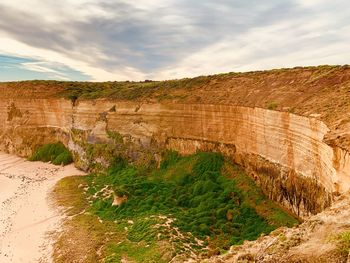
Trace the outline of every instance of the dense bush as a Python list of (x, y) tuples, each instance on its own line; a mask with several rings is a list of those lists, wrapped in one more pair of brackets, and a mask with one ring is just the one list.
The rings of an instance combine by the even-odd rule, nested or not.
[(178, 153), (175, 151), (167, 151), (164, 155), (164, 157), (160, 165), (161, 170), (162, 169), (165, 169), (169, 167), (169, 166), (174, 164), (178, 161), (180, 157)]
[(60, 142), (52, 144), (46, 144), (38, 148), (33, 155), (28, 158), (31, 161), (36, 161), (51, 162), (52, 164), (59, 165), (66, 165), (72, 163), (73, 159), (71, 154), (67, 148)]
[[(153, 215), (166, 215), (177, 219), (171, 224), (184, 232), (190, 232), (195, 236), (204, 240), (206, 236), (213, 238), (220, 236), (225, 236), (226, 240), (223, 245), (239, 244), (246, 240), (254, 240), (263, 233), (268, 233), (277, 227), (256, 212), (255, 208), (245, 201), (240, 188), (236, 186), (235, 181), (225, 178), (221, 172), (224, 160), (220, 154), (214, 153), (201, 153), (188, 157), (180, 157), (176, 152), (167, 152), (158, 170), (145, 174), (136, 168), (125, 164), (121, 159), (117, 159), (107, 175), (93, 176), (90, 180), (90, 195), (94, 194), (107, 185), (111, 187), (116, 195), (128, 195), (128, 201), (119, 206), (112, 206), (113, 199), (96, 198), (92, 206), (93, 212), (103, 219), (108, 220), (127, 220), (140, 217), (147, 218)], [(152, 233), (149, 228), (143, 234), (139, 232), (140, 236)], [(189, 171), (182, 170), (185, 165), (192, 167)], [(170, 171), (175, 176), (167, 177)], [(141, 226), (147, 228), (148, 224)]]

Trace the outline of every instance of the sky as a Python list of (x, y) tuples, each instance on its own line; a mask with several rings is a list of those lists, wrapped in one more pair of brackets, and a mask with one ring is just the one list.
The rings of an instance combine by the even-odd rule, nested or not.
[(140, 80), (150, 79), (155, 80), (171, 79), (227, 72), (237, 72), (277, 68), (331, 64), (350, 64), (350, 1), (343, 0), (190, 0), (46, 0), (0, 0), (0, 81), (8, 81), (38, 79), (93, 81)]

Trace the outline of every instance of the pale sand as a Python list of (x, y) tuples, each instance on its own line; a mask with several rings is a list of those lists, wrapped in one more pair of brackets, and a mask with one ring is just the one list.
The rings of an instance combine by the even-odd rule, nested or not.
[(67, 176), (85, 174), (71, 165), (63, 167), (41, 162), (30, 162), (16, 156), (0, 153), (0, 263), (15, 262), (23, 262), (28, 263), (35, 262), (51, 262), (52, 244), (52, 240), (48, 238), (48, 233), (59, 229), (63, 215), (54, 206), (49, 198), (49, 194), (57, 181)]

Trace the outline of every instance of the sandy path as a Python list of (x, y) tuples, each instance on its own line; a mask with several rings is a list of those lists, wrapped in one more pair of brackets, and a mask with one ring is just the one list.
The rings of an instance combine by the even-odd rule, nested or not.
[(58, 228), (62, 216), (57, 209), (54, 208), (48, 198), (48, 195), (57, 181), (66, 176), (84, 174), (72, 165), (62, 167), (40, 162), (29, 162), (24, 159), (11, 155), (0, 153), (0, 263), (15, 262), (23, 262), (27, 263), (36, 262), (51, 262), (50, 257), (52, 249), (50, 241), (47, 237), (47, 233)]

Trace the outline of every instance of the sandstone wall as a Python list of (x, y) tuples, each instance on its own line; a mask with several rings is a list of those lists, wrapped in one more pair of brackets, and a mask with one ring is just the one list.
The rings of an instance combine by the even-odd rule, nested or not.
[(0, 148), (5, 151), (27, 156), (36, 146), (50, 141), (61, 140), (75, 153), (75, 157), (80, 159), (79, 165), (85, 168), (84, 163), (89, 161), (86, 151), (82, 144), (112, 143), (110, 132), (116, 132), (124, 138), (128, 138), (141, 149), (151, 149), (155, 157), (164, 148), (176, 150), (183, 154), (189, 154), (201, 150), (219, 151), (244, 167), (256, 180), (269, 197), (281, 203), (303, 218), (310, 213), (316, 213), (329, 206), (333, 195), (346, 192), (350, 186), (350, 156), (346, 150), (327, 145), (323, 140), (329, 129), (322, 121), (285, 112), (272, 111), (260, 108), (220, 105), (192, 104), (172, 104), (125, 102), (102, 100), (73, 102), (62, 99), (32, 99), (21, 98), (13, 100), (0, 100)]
[(72, 107), (69, 101), (61, 99), (27, 99), (19, 96), (19, 99), (0, 99), (0, 150), (22, 156), (26, 156), (30, 155), (35, 147), (50, 142), (59, 140), (65, 143), (69, 142), (69, 133), (71, 126)]

